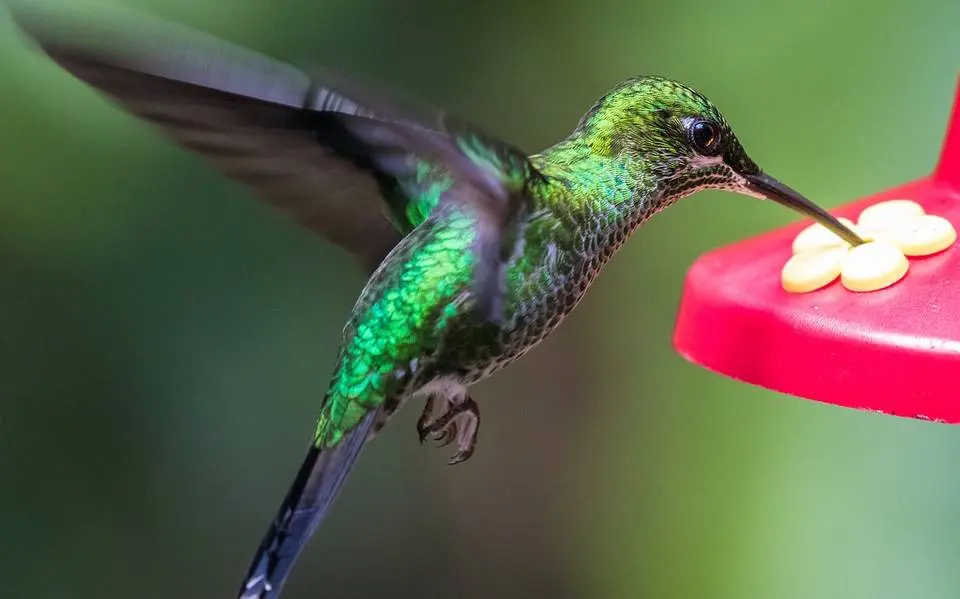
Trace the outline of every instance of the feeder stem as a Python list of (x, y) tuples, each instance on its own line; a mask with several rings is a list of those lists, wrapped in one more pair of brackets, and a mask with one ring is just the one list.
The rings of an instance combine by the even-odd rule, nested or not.
[(951, 115), (938, 164), (934, 173), (934, 179), (941, 183), (945, 184), (960, 192), (960, 77), (958, 83)]

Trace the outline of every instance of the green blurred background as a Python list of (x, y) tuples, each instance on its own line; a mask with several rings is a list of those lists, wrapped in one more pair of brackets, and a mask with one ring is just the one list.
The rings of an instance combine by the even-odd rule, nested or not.
[[(335, 354), (339, 331), (364, 278), (338, 252), (303, 230), (24, 47), (0, 11), (0, 588), (9, 599), (230, 598), (299, 463)], [(782, 207), (711, 191), (682, 202), (643, 227), (607, 269), (576, 313), (534, 353), (476, 390), (485, 418), (478, 453), (465, 466), (445, 467), (449, 452), (418, 446), (413, 425), (419, 406), (408, 410), (364, 453), (334, 512), (298, 564), (284, 598), (629, 598), (922, 599), (960, 596), (960, 429), (839, 409), (744, 386), (684, 363), (672, 350), (670, 336), (685, 269), (705, 250), (794, 220)], [(298, 64), (322, 64), (360, 75), (450, 109), (533, 152), (565, 136), (590, 104), (618, 80), (639, 73), (660, 73), (691, 82), (718, 103), (753, 156), (771, 173), (830, 207), (928, 173), (936, 160), (958, 73), (960, 4), (953, 0), (760, 2), (563, 0), (478, 2), (363, 0), (130, 0), (121, 3), (201, 28)]]

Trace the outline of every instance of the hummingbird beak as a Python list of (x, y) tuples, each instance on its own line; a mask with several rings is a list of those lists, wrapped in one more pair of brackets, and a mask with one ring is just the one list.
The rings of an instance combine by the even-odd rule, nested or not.
[(865, 241), (826, 211), (791, 188), (765, 173), (743, 175), (747, 190), (764, 198), (772, 200), (805, 216), (810, 217), (854, 247), (861, 244)]

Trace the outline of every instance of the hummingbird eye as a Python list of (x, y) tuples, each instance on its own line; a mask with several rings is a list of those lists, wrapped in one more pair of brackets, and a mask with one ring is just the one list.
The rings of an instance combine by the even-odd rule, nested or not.
[(688, 129), (690, 140), (697, 152), (703, 155), (709, 156), (718, 154), (721, 148), (721, 135), (719, 127), (715, 124), (709, 121), (703, 120), (695, 120)]

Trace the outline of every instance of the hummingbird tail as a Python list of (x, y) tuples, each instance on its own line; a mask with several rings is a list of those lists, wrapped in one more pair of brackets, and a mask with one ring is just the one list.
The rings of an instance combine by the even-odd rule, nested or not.
[(323, 449), (310, 445), (299, 471), (270, 528), (260, 544), (238, 593), (238, 599), (276, 599), (294, 563), (329, 510), (360, 453), (376, 417), (376, 411), (372, 411), (333, 448)]

